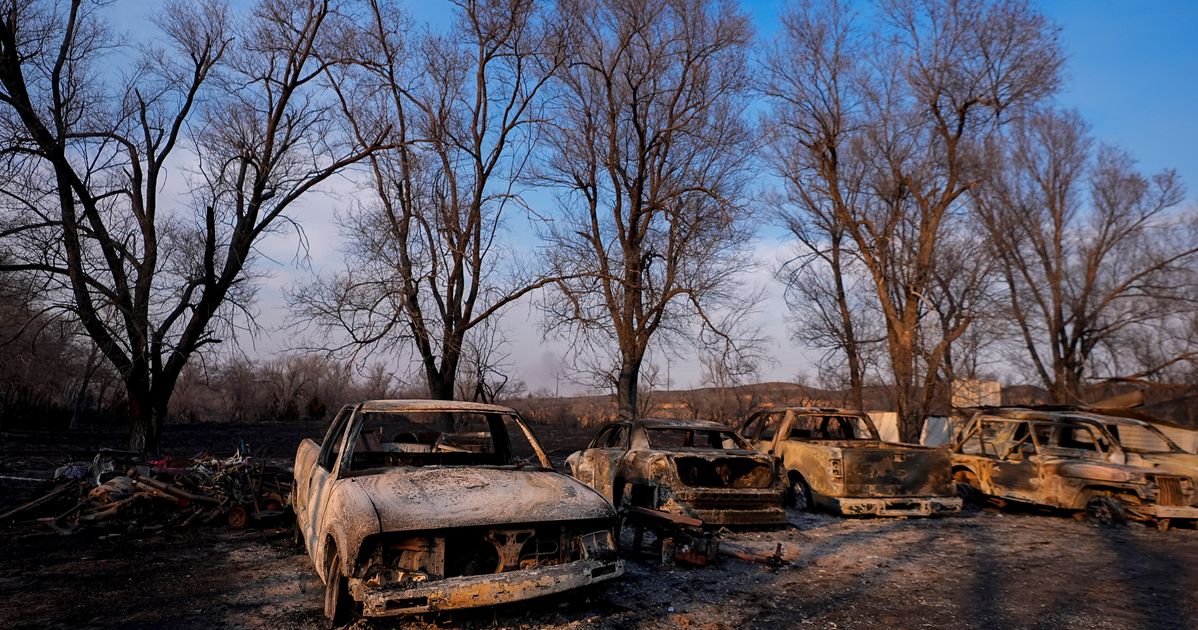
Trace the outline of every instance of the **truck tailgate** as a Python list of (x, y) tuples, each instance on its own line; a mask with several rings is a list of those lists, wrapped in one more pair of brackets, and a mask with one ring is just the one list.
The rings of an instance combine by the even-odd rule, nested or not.
[(903, 446), (890, 444), (879, 444), (868, 448), (845, 449), (843, 453), (844, 484), (847, 496), (911, 497), (922, 496), (952, 496), (950, 455), (946, 450)]

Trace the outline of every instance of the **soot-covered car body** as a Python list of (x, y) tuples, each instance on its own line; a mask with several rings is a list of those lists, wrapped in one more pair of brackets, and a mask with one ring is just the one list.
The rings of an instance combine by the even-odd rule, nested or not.
[(789, 500), (799, 509), (819, 508), (846, 515), (925, 516), (959, 512), (962, 506), (951, 479), (950, 455), (946, 449), (884, 442), (867, 414), (859, 411), (828, 408), (789, 407), (763, 410), (752, 415), (743, 424), (742, 433), (761, 451), (777, 458), (787, 477)]
[(707, 526), (746, 525), (772, 525), (784, 523), (786, 519), (781, 503), (784, 486), (770, 459), (753, 450), (734, 429), (717, 423), (700, 420), (642, 419), (634, 421), (617, 421), (604, 426), (586, 448), (570, 455), (567, 460), (572, 476), (591, 486), (617, 505), (648, 508), (699, 519)]
[(358, 607), (364, 616), (386, 616), (498, 604), (571, 589), (621, 575), (623, 564), (616, 557), (615, 537), (618, 523), (613, 505), (592, 489), (553, 469), (542, 447), (516, 412), (500, 406), (441, 401), (367, 401), (343, 408), (331, 424), (322, 443), (304, 439), (296, 454), (293, 501), (297, 532), (326, 586), (325, 613), (336, 622), (345, 621)]
[(1009, 408), (976, 408), (957, 436), (952, 447), (954, 477), (963, 494), (1085, 512), (1098, 522), (1117, 522), (1128, 518), (1153, 521), (1165, 528), (1171, 519), (1198, 520), (1198, 455), (1186, 453), (1151, 424), (1135, 418), (1110, 415), (1093, 410)]

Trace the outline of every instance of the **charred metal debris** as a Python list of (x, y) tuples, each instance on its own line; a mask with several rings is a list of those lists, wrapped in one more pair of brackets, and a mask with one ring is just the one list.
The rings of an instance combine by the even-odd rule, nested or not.
[(59, 467), (40, 496), (0, 513), (0, 524), (23, 520), (33, 520), (63, 534), (73, 534), (85, 529), (102, 528), (109, 530), (152, 531), (219, 522), (237, 530), (256, 522), (270, 521), (283, 515), (290, 486), (290, 470), (255, 460), (243, 445), (231, 457), (221, 458), (205, 453), (183, 460), (165, 458), (148, 460), (132, 452), (106, 449), (98, 452), (91, 461), (75, 461)]

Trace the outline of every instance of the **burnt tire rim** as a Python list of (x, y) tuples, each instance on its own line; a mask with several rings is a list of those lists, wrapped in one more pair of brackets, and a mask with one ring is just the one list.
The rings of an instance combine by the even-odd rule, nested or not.
[(957, 496), (967, 502), (975, 502), (980, 495), (980, 492), (976, 478), (973, 474), (965, 471), (957, 471), (953, 476)]
[(1091, 499), (1087, 504), (1087, 516), (1093, 521), (1101, 525), (1107, 526), (1120, 524), (1125, 520), (1123, 507), (1114, 499), (1106, 496), (1099, 496)]
[(348, 581), (339, 571), (340, 562), (339, 553), (334, 550), (329, 559), (326, 573), (324, 607), (325, 616), (334, 626), (341, 625), (348, 621), (351, 604), (349, 600), (348, 589)]

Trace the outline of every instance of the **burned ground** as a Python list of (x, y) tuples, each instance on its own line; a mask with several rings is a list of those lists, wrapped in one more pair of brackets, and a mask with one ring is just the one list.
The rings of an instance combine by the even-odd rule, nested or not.
[[(648, 560), (629, 561), (626, 576), (606, 586), (504, 607), (402, 621), (358, 622), (359, 628), (512, 627), (588, 628), (659, 627), (811, 627), (820, 628), (945, 627), (1188, 628), (1198, 616), (1198, 531), (1188, 528), (1161, 532), (1139, 525), (1107, 529), (1059, 515), (988, 509), (940, 519), (850, 519), (819, 515), (791, 515), (791, 528), (732, 534), (729, 539), (768, 552), (780, 541), (792, 566), (777, 570), (728, 558), (704, 569), (665, 569)], [(0, 555), (0, 627), (193, 627), (306, 628), (320, 626), (322, 588), (305, 555), (290, 549), (288, 529), (231, 530), (214, 526), (151, 533), (89, 532), (63, 537), (28, 523), (5, 528), (6, 552)], [(55, 458), (28, 436), (21, 443), (29, 458)], [(213, 450), (231, 448), (217, 443), (238, 433), (231, 429), (212, 438)], [(196, 446), (180, 433), (181, 453)], [(244, 426), (239, 433), (265, 439)]]
[[(944, 627), (1187, 628), (1198, 615), (1193, 586), (1198, 583), (1198, 532), (1191, 530), (1156, 531), (1140, 526), (1106, 530), (1067, 517), (987, 511), (933, 520), (847, 519), (825, 516), (792, 516), (793, 529), (735, 534), (730, 539), (765, 551), (780, 541), (793, 566), (776, 570), (731, 559), (703, 569), (663, 568), (648, 560), (629, 561), (626, 577), (607, 586), (505, 607), (402, 621), (358, 622), (359, 628), (512, 627), (672, 627), (730, 628), (749, 627)], [(215, 527), (146, 536), (64, 537), (25, 528), (9, 531), (10, 550), (0, 561), (0, 625), (7, 627), (195, 627), (306, 628), (321, 624), (321, 587), (305, 555), (291, 550), (287, 530), (231, 530)]]

